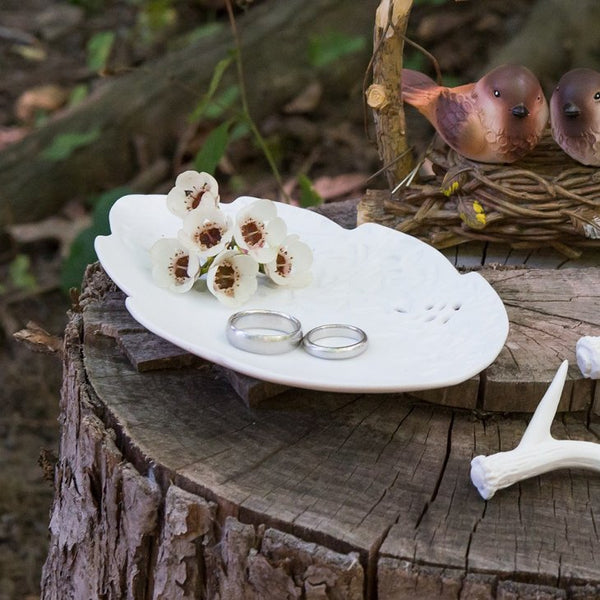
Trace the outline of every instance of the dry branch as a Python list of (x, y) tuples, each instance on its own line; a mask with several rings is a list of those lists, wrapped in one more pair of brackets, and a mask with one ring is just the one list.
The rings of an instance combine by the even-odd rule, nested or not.
[(367, 103), (372, 110), (375, 122), (378, 148), (390, 187), (391, 189), (410, 171), (412, 160), (406, 136), (406, 126), (402, 99), (400, 93), (402, 62), (405, 34), (413, 0), (382, 0), (376, 13), (374, 36), (373, 67), (373, 81), (366, 93)]

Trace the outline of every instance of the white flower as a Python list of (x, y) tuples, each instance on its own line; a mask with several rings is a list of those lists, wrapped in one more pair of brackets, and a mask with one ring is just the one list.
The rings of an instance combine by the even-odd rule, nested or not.
[(182, 218), (191, 211), (195, 210), (201, 206), (210, 206), (217, 209), (219, 205), (218, 182), (209, 174), (204, 172), (198, 173), (199, 172), (189, 170), (182, 173), (176, 178), (175, 185), (169, 192), (167, 196), (167, 207), (174, 214)]
[(285, 237), (287, 230), (285, 222), (280, 218), (276, 216), (277, 212), (275, 203), (266, 199), (259, 199), (238, 212), (234, 234), (235, 240), (240, 248), (247, 251), (254, 259), (260, 263), (270, 262), (275, 259), (279, 245)]
[(298, 287), (303, 287), (309, 284), (312, 278), (311, 272), (309, 270), (312, 264), (313, 258), (311, 249), (304, 243), (299, 240), (299, 236), (294, 234), (287, 236), (279, 247), (277, 254), (274, 260), (264, 265), (265, 273), (276, 283), (283, 286)]
[(216, 257), (209, 269), (207, 275), (207, 286), (209, 290), (219, 301), (228, 306), (235, 307), (244, 303), (255, 293), (257, 286), (258, 263), (248, 255), (240, 253), (235, 250), (226, 250)]
[(151, 259), (153, 264), (152, 273), (153, 279), (159, 286), (180, 293), (187, 292), (194, 284), (199, 274), (200, 266), (198, 258), (180, 243), (177, 239), (163, 238), (154, 243), (150, 250)]
[(180, 242), (194, 251), (200, 259), (215, 256), (225, 249), (226, 245), (231, 241), (233, 234), (232, 219), (220, 210), (213, 207), (201, 205), (199, 208), (189, 213), (184, 217), (182, 228), (177, 234)]

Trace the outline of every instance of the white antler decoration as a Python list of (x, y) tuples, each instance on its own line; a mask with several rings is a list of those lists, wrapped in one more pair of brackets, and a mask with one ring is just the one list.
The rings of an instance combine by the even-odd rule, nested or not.
[(557, 440), (550, 434), (550, 427), (558, 406), (568, 370), (568, 361), (565, 360), (559, 368), (553, 380), (537, 408), (518, 446), (511, 451), (501, 452), (488, 456), (479, 455), (471, 461), (471, 480), (483, 498), (487, 500), (493, 496), (497, 490), (507, 487), (521, 480), (560, 468), (585, 468), (600, 471), (600, 444), (591, 442), (570, 440)]

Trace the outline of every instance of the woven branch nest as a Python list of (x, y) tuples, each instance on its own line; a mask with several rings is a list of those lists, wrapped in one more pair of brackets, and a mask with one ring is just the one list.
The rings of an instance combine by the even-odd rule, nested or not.
[(448, 247), (472, 240), (507, 243), (516, 248), (533, 248), (551, 245), (571, 258), (581, 254), (576, 248), (600, 245), (600, 169), (584, 166), (569, 158), (554, 141), (548, 131), (534, 151), (522, 160), (510, 165), (496, 165), (479, 163), (466, 159), (447, 147), (432, 150), (428, 156), (433, 168), (434, 176), (400, 189), (394, 198), (384, 202), (382, 220), (399, 230), (419, 237), (438, 248)]

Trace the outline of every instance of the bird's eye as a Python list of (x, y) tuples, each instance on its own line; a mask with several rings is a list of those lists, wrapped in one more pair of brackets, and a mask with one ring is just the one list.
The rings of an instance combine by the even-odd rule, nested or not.
[(499, 90), (495, 89), (493, 91), (493, 95), (498, 98), (501, 95)]
[(596, 100), (600, 100), (600, 91), (595, 93), (594, 98)]

